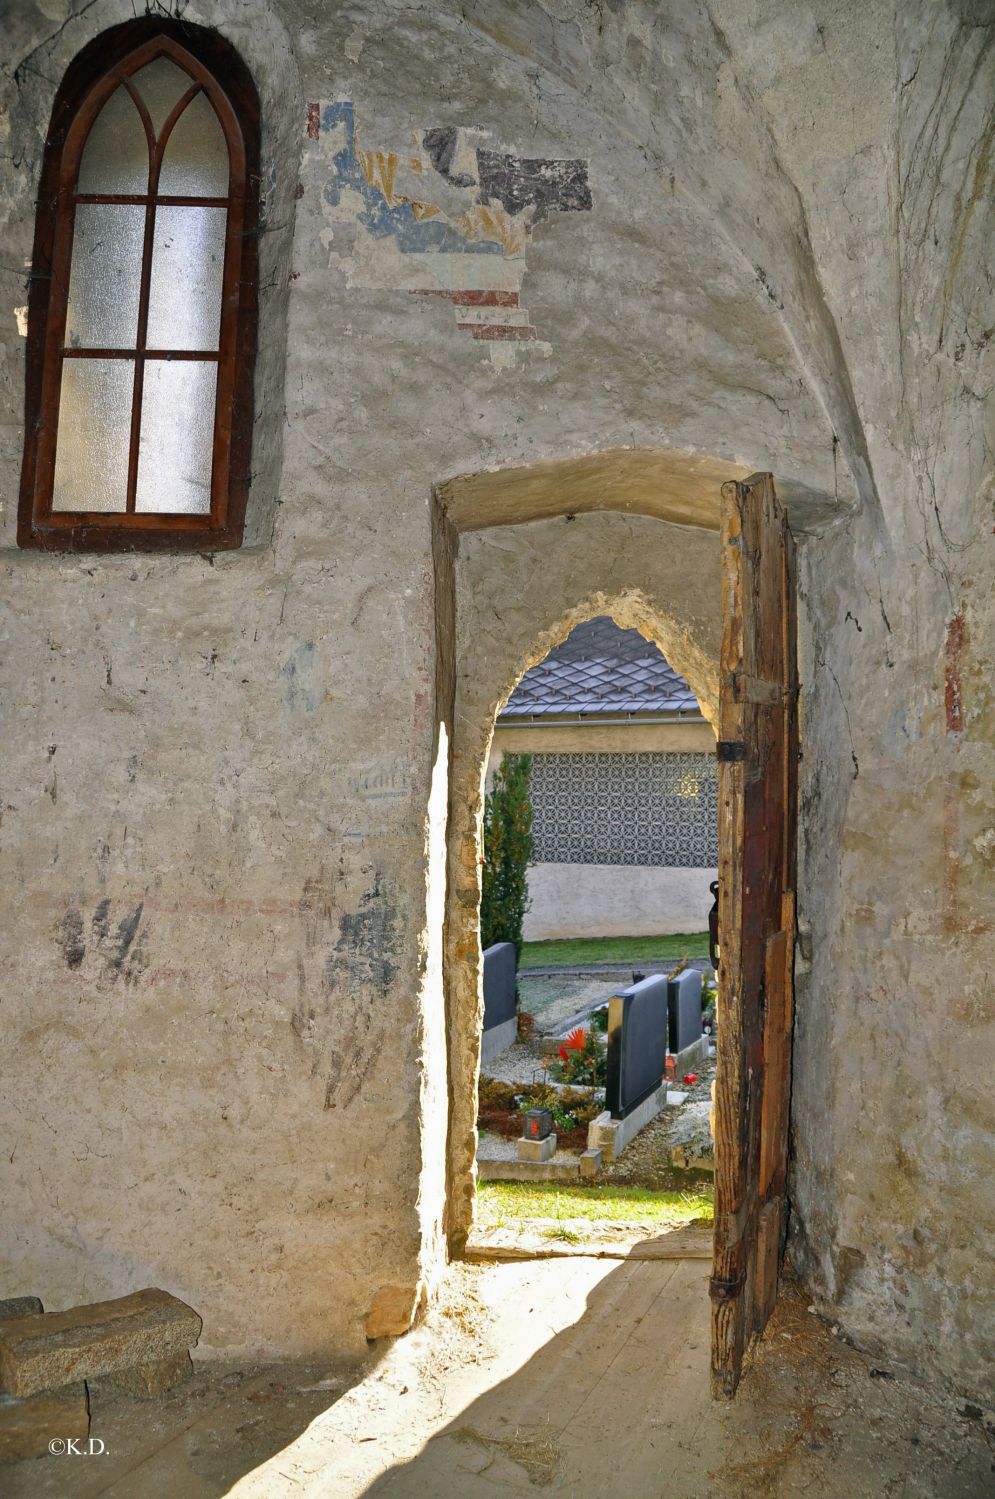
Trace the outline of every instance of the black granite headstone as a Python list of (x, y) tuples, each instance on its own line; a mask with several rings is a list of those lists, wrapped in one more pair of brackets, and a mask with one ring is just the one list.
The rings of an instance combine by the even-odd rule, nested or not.
[(516, 995), (517, 963), (514, 943), (502, 941), (487, 948), (483, 954), (484, 1030), (486, 1031), (515, 1017), (517, 1012)]
[(701, 1005), (701, 995), (702, 985), (700, 972), (689, 968), (668, 982), (669, 1050), (676, 1055), (699, 1040), (702, 1034)]
[(633, 985), (609, 1001), (606, 1106), (614, 1119), (624, 1118), (659, 1087), (663, 1077), (667, 1043), (667, 978), (662, 975), (653, 975)]

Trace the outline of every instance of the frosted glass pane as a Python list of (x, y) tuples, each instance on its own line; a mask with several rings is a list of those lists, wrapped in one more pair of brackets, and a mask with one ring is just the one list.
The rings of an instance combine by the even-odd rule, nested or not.
[(149, 360), (145, 366), (136, 502), (137, 512), (209, 514), (210, 508), (217, 366), (214, 362)]
[(142, 98), (148, 110), (156, 137), (161, 133), (162, 128), (173, 108), (182, 96), (195, 81), (174, 63), (164, 57), (159, 57), (131, 76), (130, 82)]
[(213, 106), (202, 92), (194, 98), (179, 118), (170, 133), (162, 160), (158, 191), (162, 195), (217, 197), (227, 197), (229, 182), (229, 160), (227, 143)]
[(65, 359), (63, 363), (58, 424), (53, 509), (57, 511), (125, 512), (129, 455), (134, 366), (130, 359)]
[(147, 341), (147, 347), (155, 349), (217, 350), (219, 338), (224, 250), (227, 208), (159, 207), (156, 213)]
[(77, 204), (65, 336), (66, 347), (135, 348), (136, 341), (146, 208), (134, 205), (100, 204)]
[(146, 133), (137, 109), (124, 87), (120, 86), (111, 96), (93, 123), (82, 153), (77, 183), (78, 193), (145, 194), (148, 190), (149, 157)]

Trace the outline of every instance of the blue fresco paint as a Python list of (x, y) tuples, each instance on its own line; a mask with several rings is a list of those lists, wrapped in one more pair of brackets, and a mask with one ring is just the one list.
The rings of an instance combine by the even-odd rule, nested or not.
[(333, 174), (324, 187), (324, 197), (331, 206), (338, 206), (343, 188), (351, 188), (362, 197), (364, 206), (358, 220), (375, 239), (393, 238), (404, 253), (449, 252), (502, 255), (505, 249), (500, 242), (469, 240), (446, 222), (434, 219), (417, 221), (410, 203), (389, 204), (383, 194), (368, 182), (362, 170), (355, 148), (355, 111), (352, 102), (339, 102), (326, 105), (321, 117), (321, 133), (330, 133), (342, 124), (345, 128), (346, 145), (332, 157)]

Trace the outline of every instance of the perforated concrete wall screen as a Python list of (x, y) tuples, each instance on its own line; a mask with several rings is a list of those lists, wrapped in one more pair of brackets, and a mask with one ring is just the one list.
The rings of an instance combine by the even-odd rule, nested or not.
[(717, 860), (717, 774), (715, 758), (707, 753), (647, 752), (621, 753), (535, 753), (532, 764), (531, 789), (536, 863), (601, 864), (687, 868), (713, 868)]

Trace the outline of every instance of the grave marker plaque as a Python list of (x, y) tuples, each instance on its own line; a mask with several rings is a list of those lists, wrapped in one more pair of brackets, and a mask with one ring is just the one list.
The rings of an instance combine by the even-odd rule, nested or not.
[(664, 975), (653, 975), (629, 987), (610, 1000), (609, 1007), (606, 1106), (614, 1119), (623, 1119), (660, 1086), (663, 1078), (667, 1043), (668, 981)]
[(485, 1032), (514, 1018), (517, 1012), (516, 995), (517, 964), (514, 944), (510, 942), (501, 942), (488, 947), (483, 954), (483, 978), (484, 1012), (483, 1028)]
[(668, 1008), (669, 1050), (676, 1055), (699, 1040), (702, 1034), (701, 1007), (702, 980), (700, 972), (689, 968), (668, 982)]

